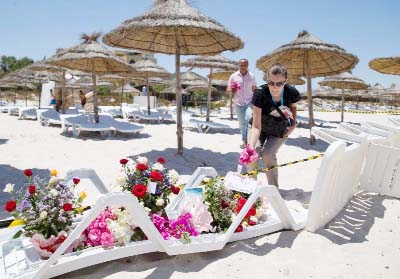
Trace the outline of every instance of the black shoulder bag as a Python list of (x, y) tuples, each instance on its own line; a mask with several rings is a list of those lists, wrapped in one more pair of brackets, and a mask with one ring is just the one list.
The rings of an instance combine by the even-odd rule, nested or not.
[(272, 100), (272, 96), (269, 91), (269, 101), (278, 112), (279, 113), (281, 117), (275, 117), (268, 114), (263, 114), (262, 116), (261, 131), (263, 135), (268, 136), (272, 136), (282, 138), (284, 137), (287, 131), (287, 127), (291, 125), (290, 124), (289, 120), (284, 114), (277, 104)]

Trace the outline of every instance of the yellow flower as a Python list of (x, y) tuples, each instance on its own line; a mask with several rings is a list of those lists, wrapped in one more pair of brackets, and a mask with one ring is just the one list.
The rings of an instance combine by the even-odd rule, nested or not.
[(83, 207), (80, 207), (76, 209), (77, 213), (82, 213), (86, 208), (86, 206), (81, 206)]
[(241, 197), (241, 195), (239, 194), (235, 194), (234, 197), (234, 199), (240, 199)]
[(12, 221), (10, 225), (8, 226), (10, 227), (14, 227), (24, 225), (25, 223), (24, 221), (20, 219), (15, 219), (17, 220)]
[(84, 191), (80, 193), (79, 198), (80, 200), (84, 200), (87, 196), (86, 191), (85, 193)]
[(50, 171), (50, 175), (55, 177), (56, 176), (58, 175), (57, 169), (56, 171), (55, 169)]

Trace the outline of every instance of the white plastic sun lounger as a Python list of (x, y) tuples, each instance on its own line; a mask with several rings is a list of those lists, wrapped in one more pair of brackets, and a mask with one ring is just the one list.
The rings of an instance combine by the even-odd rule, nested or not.
[[(97, 264), (139, 254), (155, 252), (164, 252), (170, 255), (174, 255), (210, 251), (222, 249), (228, 242), (252, 237), (285, 229), (298, 230), (304, 228), (313, 232), (323, 227), (333, 219), (348, 203), (357, 191), (369, 191), (384, 195), (400, 198), (400, 174), (396, 171), (400, 163), (400, 149), (373, 143), (356, 144), (346, 147), (343, 142), (334, 142), (327, 150), (323, 159), (317, 176), (308, 211), (300, 208), (290, 207), (282, 198), (275, 186), (266, 185), (265, 176), (260, 176), (256, 186), (247, 201), (226, 232), (213, 234), (204, 234), (191, 238), (191, 243), (185, 244), (176, 239), (164, 240), (135, 196), (130, 193), (110, 193), (100, 196), (96, 203), (76, 225), (70, 235), (48, 260), (41, 260), (37, 255), (32, 246), (27, 243), (21, 250), (13, 252), (14, 259), (25, 259), (30, 263), (29, 268), (15, 278), (47, 278), (56, 276)], [(125, 246), (108, 248), (96, 247), (63, 255), (62, 254), (70, 245), (97, 216), (105, 208), (113, 205), (125, 207), (132, 217), (148, 238), (148, 240), (132, 242)], [(269, 213), (266, 222), (261, 223), (239, 233), (233, 233), (254, 202), (261, 197), (266, 197), (270, 204)], [(209, 168), (199, 168), (194, 174), (185, 187), (197, 187), (204, 177), (217, 175), (215, 169)], [(171, 203), (168, 212), (174, 212), (184, 197), (182, 190), (175, 202)], [(5, 275), (5, 271), (14, 267), (11, 263), (6, 266), (0, 260), (0, 276)]]
[(40, 123), (45, 126), (54, 125), (60, 125), (62, 124), (60, 114), (54, 109), (48, 109), (48, 110), (41, 113), (39, 117)]
[(65, 123), (64, 124), (66, 134), (68, 132), (68, 128), (71, 127), (72, 129), (73, 135), (74, 137), (78, 137), (82, 131), (96, 132), (100, 132), (101, 136), (105, 136), (109, 135), (112, 131), (113, 130), (110, 124), (102, 123), (94, 123), (90, 121), (89, 117), (84, 115), (80, 115), (80, 116), (71, 117), (67, 117), (61, 120)]
[(126, 133), (124, 134), (131, 133), (137, 134), (142, 131), (143, 131), (144, 127), (142, 126), (127, 122), (120, 121), (116, 120), (110, 115), (99, 115), (100, 123), (104, 123), (110, 125), (114, 130), (114, 136), (117, 132), (122, 133)]
[(400, 118), (398, 118), (390, 117), (389, 120), (396, 125), (400, 127)]
[(19, 108), (19, 119), (25, 119), (36, 120), (37, 118), (37, 113), (36, 108)]
[(194, 119), (189, 119), (190, 123), (194, 124), (196, 127), (199, 133), (208, 133), (211, 128), (216, 129), (222, 130), (230, 128), (228, 125), (218, 123), (214, 122), (200, 120)]

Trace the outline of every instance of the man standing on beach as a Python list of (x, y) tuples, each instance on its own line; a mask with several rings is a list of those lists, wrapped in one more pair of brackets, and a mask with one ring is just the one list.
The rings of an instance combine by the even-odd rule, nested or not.
[(228, 84), (227, 91), (235, 95), (234, 102), (239, 123), (239, 127), (242, 137), (242, 143), (240, 147), (243, 148), (247, 145), (249, 121), (252, 115), (252, 102), (253, 93), (256, 88), (256, 83), (254, 75), (248, 71), (248, 64), (249, 64), (247, 59), (241, 59), (239, 62), (239, 70), (232, 74), (229, 79)]

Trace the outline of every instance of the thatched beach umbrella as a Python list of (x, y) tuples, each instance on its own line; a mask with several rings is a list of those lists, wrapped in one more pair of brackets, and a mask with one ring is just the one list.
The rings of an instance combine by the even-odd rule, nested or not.
[[(22, 77), (15, 73), (18, 71), (16, 71), (12, 73), (14, 75), (9, 74), (3, 77), (0, 81), (2, 84), (6, 84), (9, 86), (14, 86), (14, 88), (22, 88), (30, 90), (34, 90), (38, 88), (37, 87), (35, 83), (37, 83), (37, 80), (33, 81), (32, 79)], [(28, 97), (27, 92), (25, 90), (25, 104), (27, 107)]]
[(374, 59), (369, 62), (369, 67), (374, 70), (381, 73), (395, 75), (400, 75), (400, 57), (390, 57), (386, 58), (378, 58)]
[[(207, 77), (217, 80), (224, 80), (228, 81), (230, 77), (236, 70), (236, 69), (234, 70), (218, 70), (214, 72), (210, 75)], [(233, 100), (233, 94), (232, 92), (228, 92), (229, 97), (230, 109), (230, 115), (231, 115), (230, 119), (233, 120), (233, 103), (232, 98)]]
[(101, 33), (95, 33), (89, 36), (85, 34), (82, 35), (83, 42), (78, 45), (61, 51), (47, 61), (51, 64), (62, 67), (84, 71), (92, 73), (93, 87), (93, 102), (95, 118), (97, 124), (99, 121), (96, 85), (96, 74), (106, 73), (125, 72), (131, 71), (129, 65), (122, 61), (117, 57), (115, 56), (97, 41)]
[[(106, 81), (119, 83), (120, 82), (122, 83), (121, 90), (119, 91), (113, 90), (113, 93), (121, 93), (120, 104), (120, 109), (122, 109), (123, 99), (124, 92), (125, 81), (135, 81), (135, 82), (139, 79), (134, 77), (129, 77), (128, 75), (112, 74), (105, 74), (100, 77), (100, 81)], [(125, 90), (125, 93), (129, 93), (130, 92), (126, 92)]]
[(307, 80), (307, 92), (309, 116), (309, 126), (314, 126), (313, 104), (312, 99), (311, 78), (316, 77), (323, 77), (338, 74), (352, 69), (358, 63), (358, 59), (355, 55), (348, 53), (342, 48), (337, 45), (324, 42), (306, 31), (299, 32), (297, 39), (288, 44), (283, 45), (272, 52), (260, 58), (257, 62), (257, 67), (265, 72), (275, 63), (280, 63), (287, 67), (289, 75), (296, 76), (304, 76)]
[(136, 70), (138, 76), (142, 76), (146, 81), (147, 95), (148, 109), (148, 113), (150, 116), (150, 96), (149, 83), (148, 81), (150, 77), (157, 78), (155, 77), (162, 78), (170, 77), (171, 75), (168, 71), (151, 60), (149, 59), (138, 60), (132, 67)]
[(357, 90), (362, 89), (366, 89), (368, 86), (364, 81), (348, 72), (345, 72), (340, 74), (328, 77), (327, 77), (322, 81), (318, 83), (323, 86), (328, 86), (333, 88), (340, 89), (342, 90), (341, 99), (341, 122), (345, 121), (344, 120), (344, 90), (347, 89)]
[(124, 84), (120, 87), (112, 91), (113, 93), (117, 93), (121, 92), (121, 91), (123, 87), (124, 92), (127, 93), (132, 93), (140, 95), (141, 92), (137, 89), (131, 85), (130, 85), (129, 81), (128, 83)]
[(14, 84), (5, 82), (0, 80), (0, 106), (2, 106), (2, 89), (15, 89), (17, 86)]
[(178, 154), (183, 154), (182, 104), (181, 88), (180, 83), (180, 55), (204, 55), (217, 54), (227, 50), (236, 50), (244, 47), (243, 42), (237, 37), (224, 28), (223, 26), (214, 20), (207, 17), (191, 6), (184, 0), (157, 0), (154, 6), (147, 12), (142, 15), (126, 21), (120, 26), (109, 33), (103, 38), (104, 42), (111, 46), (169, 54), (175, 54), (176, 80), (177, 127)]
[(193, 68), (209, 68), (210, 72), (208, 82), (207, 106), (206, 121), (209, 121), (211, 104), (211, 96), (212, 86), (211, 82), (212, 80), (212, 76), (214, 69), (220, 69), (236, 71), (237, 67), (237, 62), (226, 58), (221, 55), (205, 56), (201, 55), (191, 59), (186, 60), (185, 62), (181, 63), (181, 66)]

